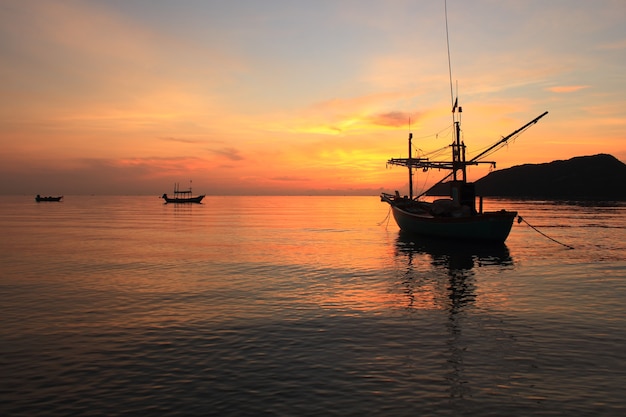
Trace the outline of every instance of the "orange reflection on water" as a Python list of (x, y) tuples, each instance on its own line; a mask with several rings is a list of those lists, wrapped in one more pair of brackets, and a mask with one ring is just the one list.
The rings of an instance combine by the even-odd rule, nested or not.
[(334, 288), (332, 293), (320, 295), (316, 301), (322, 308), (336, 310), (340, 311), (344, 313), (348, 311), (359, 312), (388, 312), (395, 309), (417, 309), (421, 310), (432, 309), (436, 309), (437, 306), (434, 288), (421, 288), (419, 295), (401, 288), (393, 288), (381, 283), (381, 284), (368, 288), (352, 288), (349, 286), (345, 286)]

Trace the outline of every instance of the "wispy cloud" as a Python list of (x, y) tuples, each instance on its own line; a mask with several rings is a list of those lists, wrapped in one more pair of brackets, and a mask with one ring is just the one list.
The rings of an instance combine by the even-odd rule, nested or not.
[[(0, 192), (22, 192), (26, 177), (36, 193), (45, 179), (50, 186), (74, 184), (77, 190), (100, 193), (108, 183), (111, 190), (129, 190), (133, 181), (137, 191), (158, 190), (176, 180), (210, 178), (214, 192), (256, 192), (308, 188), (315, 189), (377, 187), (389, 179), (383, 161), (403, 155), (408, 124), (425, 151), (445, 146), (449, 141), (451, 98), (441, 5), (400, 1), (391, 6), (374, 2), (310, 2), (294, 8), (279, 0), (260, 2), (157, 2), (146, 0), (129, 2), (24, 0), (0, 3), (0, 73), (4, 82), (0, 110), (0, 146), (12, 157), (2, 163)], [(591, 152), (624, 155), (622, 94), (626, 87), (626, 34), (623, 23), (623, 0), (604, 0), (601, 6), (580, 0), (574, 8), (559, 2), (498, 2), (479, 0), (450, 9), (453, 81), (459, 83), (454, 94), (465, 109), (463, 130), (474, 150), (509, 132), (540, 111), (549, 110), (551, 115), (520, 142), (530, 144), (511, 155), (505, 165), (539, 159), (537, 150), (547, 137), (572, 146), (541, 149), (541, 158), (547, 161)], [(561, 127), (576, 123), (575, 132)]]
[(588, 85), (571, 85), (567, 86), (559, 86), (549, 87), (545, 90), (555, 93), (569, 93), (574, 92), (591, 87)]
[(169, 142), (173, 142), (189, 144), (195, 144), (201, 142), (198, 140), (175, 137), (161, 137), (158, 139)]
[(277, 176), (279, 177), (275, 177), (269, 178), (274, 181), (289, 182), (295, 182), (310, 181), (310, 178), (301, 177), (293, 176)]
[(244, 156), (242, 156), (240, 151), (234, 148), (229, 147), (225, 148), (208, 150), (213, 154), (222, 157), (224, 157), (230, 160), (237, 161), (245, 159)]
[(626, 39), (621, 39), (623, 40), (618, 40), (614, 42), (602, 44), (598, 46), (599, 49), (604, 50), (613, 50), (626, 49)]
[(370, 119), (371, 122), (377, 125), (393, 127), (400, 127), (405, 126), (409, 124), (412, 118), (415, 119), (414, 115), (405, 112), (397, 111), (392, 111), (392, 112), (377, 114), (371, 116)]
[[(385, 91), (380, 93), (344, 98), (335, 98), (315, 103), (298, 111), (295, 115), (274, 115), (266, 119), (274, 121), (265, 124), (266, 130), (298, 133), (333, 135), (344, 134), (372, 129), (376, 130), (406, 126), (423, 117), (423, 112), (410, 111), (412, 106), (410, 102), (411, 94), (406, 92)], [(403, 108), (404, 104), (409, 108), (405, 110), (388, 110), (396, 108)]]

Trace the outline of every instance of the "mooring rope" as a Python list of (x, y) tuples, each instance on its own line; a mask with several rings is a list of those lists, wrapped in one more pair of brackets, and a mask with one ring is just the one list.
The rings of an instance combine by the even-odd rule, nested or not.
[(389, 206), (389, 209), (387, 214), (385, 218), (379, 223), (378, 222), (378, 226), (382, 226), (385, 222), (387, 223), (385, 227), (385, 229), (387, 229), (390, 217), (391, 211), (391, 206)]
[(543, 236), (555, 242), (556, 243), (561, 245), (569, 249), (573, 249), (575, 248), (571, 246), (563, 243), (547, 235), (539, 230), (534, 226), (529, 223), (521, 216), (518, 215), (518, 224), (522, 222), (522, 221), (525, 223), (534, 230)]

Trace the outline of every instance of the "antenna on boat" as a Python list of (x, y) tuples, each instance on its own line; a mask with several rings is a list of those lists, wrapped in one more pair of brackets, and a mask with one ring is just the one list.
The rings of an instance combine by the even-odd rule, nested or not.
[(452, 77), (451, 62), (450, 45), (449, 38), (448, 21), (447, 6), (447, 0), (444, 0), (445, 23), (446, 31), (447, 50), (448, 62), (449, 72), (450, 92), (452, 108), (453, 108), (452, 112), (454, 113), (456, 105), (454, 98), (453, 87)]
[[(446, 29), (446, 36), (448, 60), (450, 90), (452, 109), (453, 129), (453, 141), (452, 148), (453, 160), (452, 173), (454, 181), (457, 181), (457, 171), (460, 170), (462, 175), (461, 180), (466, 181), (465, 148), (464, 144), (461, 143), (460, 134), (460, 118), (462, 109), (458, 104), (458, 85), (457, 88), (457, 94), (456, 99), (454, 94), (452, 76), (450, 47), (448, 23), (447, 6), (447, 0), (444, 0), (444, 6)], [(458, 117), (456, 116), (457, 112), (458, 108)]]

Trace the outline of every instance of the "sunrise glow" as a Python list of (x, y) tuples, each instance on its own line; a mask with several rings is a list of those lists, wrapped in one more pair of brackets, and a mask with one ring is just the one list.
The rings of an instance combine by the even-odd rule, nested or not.
[[(443, 1), (426, 2), (212, 2), (128, 2), (28, 0), (3, 4), (0, 15), (2, 94), (0, 101), (1, 194), (158, 194), (170, 190), (172, 183), (193, 180), (194, 189), (205, 194), (375, 194), (407, 186), (405, 171), (386, 167), (387, 158), (407, 156), (406, 139), (410, 130), (418, 140), (415, 147), (425, 152), (448, 146), (451, 104)], [(612, 1), (551, 3), (535, 0), (519, 3), (447, 1), (454, 89), (463, 107), (463, 136), (470, 150), (484, 148), (547, 110), (551, 114), (494, 157), (500, 168), (607, 152), (626, 162), (624, 102), (626, 87), (626, 5)], [(418, 178), (423, 182), (439, 180), (437, 171)], [(488, 171), (476, 169), (469, 176), (480, 177)]]

